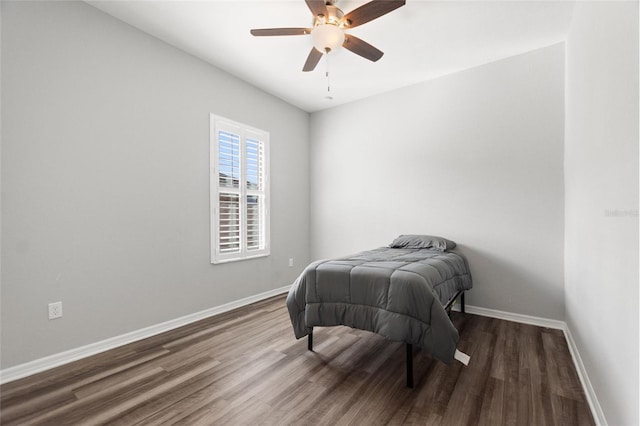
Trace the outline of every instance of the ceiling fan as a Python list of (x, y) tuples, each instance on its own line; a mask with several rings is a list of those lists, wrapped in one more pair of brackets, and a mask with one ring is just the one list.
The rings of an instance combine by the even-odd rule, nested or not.
[(272, 36), (305, 35), (311, 34), (314, 45), (309, 54), (303, 68), (304, 72), (313, 71), (323, 55), (342, 46), (354, 53), (374, 62), (378, 60), (383, 56), (383, 52), (366, 42), (352, 35), (345, 33), (346, 30), (359, 26), (397, 9), (405, 4), (406, 0), (373, 0), (353, 10), (345, 15), (339, 8), (334, 5), (334, 0), (304, 0), (314, 16), (313, 28), (281, 28), (251, 29), (251, 34), (255, 36)]

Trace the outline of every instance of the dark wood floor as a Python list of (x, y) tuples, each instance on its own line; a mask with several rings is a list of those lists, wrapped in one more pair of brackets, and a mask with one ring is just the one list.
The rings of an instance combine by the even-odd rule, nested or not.
[(472, 356), (468, 368), (457, 362), (448, 366), (416, 351), (414, 363), (415, 389), (405, 388), (405, 346), (374, 334), (345, 327), (319, 328), (314, 331), (314, 352), (308, 352), (306, 339), (295, 341), (282, 296), (243, 308), (2, 386), (0, 420), (3, 425), (142, 424), (221, 425), (346, 424), (496, 425), (591, 425), (593, 421), (561, 331), (466, 314), (453, 313), (453, 319), (462, 337), (458, 348)]

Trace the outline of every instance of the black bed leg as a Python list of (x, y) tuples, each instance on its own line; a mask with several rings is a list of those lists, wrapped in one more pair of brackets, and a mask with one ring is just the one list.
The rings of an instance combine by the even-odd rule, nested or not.
[(461, 313), (465, 314), (465, 293), (463, 292), (462, 291), (460, 300), (461, 306)]
[(313, 351), (313, 331), (311, 331), (308, 335), (308, 349), (309, 351)]
[(414, 388), (413, 379), (413, 349), (412, 344), (406, 343), (406, 372), (407, 388)]

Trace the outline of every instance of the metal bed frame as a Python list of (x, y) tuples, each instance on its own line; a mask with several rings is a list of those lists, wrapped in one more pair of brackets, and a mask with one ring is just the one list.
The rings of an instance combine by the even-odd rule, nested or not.
[[(413, 345), (409, 343), (406, 343), (406, 385), (409, 389), (414, 387), (413, 374)], [(464, 290), (460, 290), (454, 294), (445, 305), (444, 308), (448, 315), (451, 316), (451, 310), (457, 298), (460, 297), (460, 307), (461, 313), (465, 314), (465, 297)], [(313, 329), (308, 335), (308, 350), (313, 352)]]

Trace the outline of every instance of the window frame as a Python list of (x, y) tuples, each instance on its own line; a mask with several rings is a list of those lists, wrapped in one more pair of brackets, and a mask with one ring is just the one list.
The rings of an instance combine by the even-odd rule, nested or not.
[[(269, 132), (210, 113), (210, 216), (211, 238), (210, 244), (211, 254), (211, 263), (216, 264), (270, 256), (270, 201)], [(219, 218), (221, 194), (238, 194), (239, 198), (240, 225), (239, 230), (239, 251), (221, 252)], [(238, 188), (221, 186), (219, 177), (220, 169), (220, 147), (219, 136), (221, 130), (239, 136), (239, 171)], [(248, 196), (255, 196), (262, 197), (263, 203), (261, 214), (261, 230), (260, 234), (263, 239), (263, 244), (257, 249), (248, 249)], [(247, 188), (247, 140), (256, 141), (262, 144), (262, 189)]]

